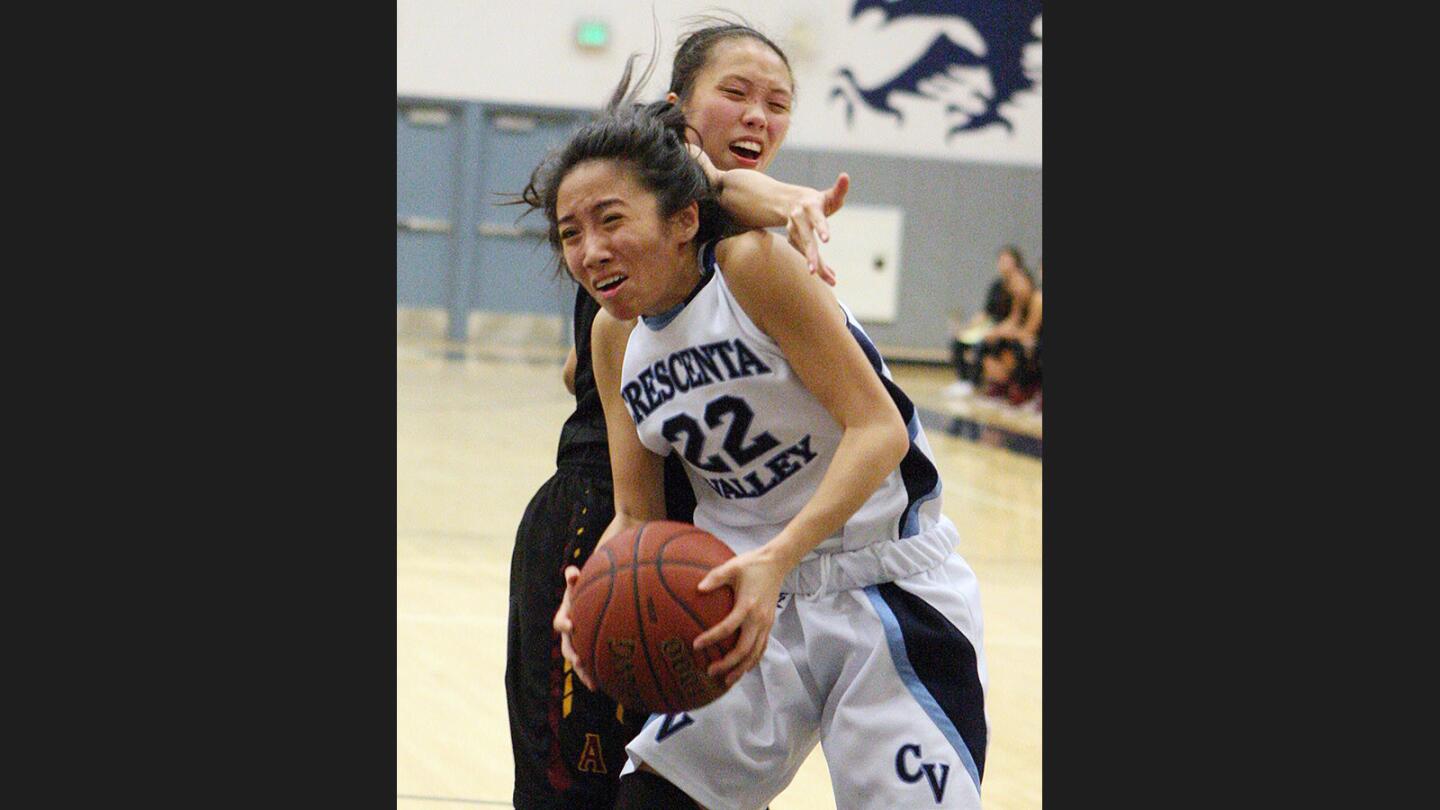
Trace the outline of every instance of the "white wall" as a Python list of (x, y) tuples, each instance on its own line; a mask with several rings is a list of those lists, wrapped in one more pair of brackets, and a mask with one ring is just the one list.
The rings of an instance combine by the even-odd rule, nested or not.
[[(688, 16), (724, 9), (738, 13), (785, 48), (797, 80), (797, 100), (787, 145), (809, 148), (1039, 166), (1041, 162), (1040, 44), (1027, 46), (1025, 68), (1038, 85), (1018, 93), (1000, 109), (1014, 124), (1013, 134), (998, 125), (945, 138), (953, 122), (939, 101), (894, 93), (890, 102), (906, 114), (903, 124), (856, 103), (853, 124), (847, 126), (844, 100), (831, 98), (832, 90), (845, 84), (836, 76), (841, 67), (850, 67), (864, 86), (874, 86), (913, 61), (943, 28), (958, 40), (967, 35), (952, 22), (912, 18), (884, 23), (875, 10), (854, 21), (849, 16), (852, 0), (550, 0), (397, 0), (397, 94), (594, 109), (604, 103), (631, 52), (652, 53), (658, 18), (661, 57), (643, 98), (658, 98), (668, 84), (670, 59)], [(610, 23), (611, 44), (599, 54), (575, 46), (574, 25), (582, 17), (599, 17)], [(946, 92), (957, 99), (961, 91), (953, 84)]]

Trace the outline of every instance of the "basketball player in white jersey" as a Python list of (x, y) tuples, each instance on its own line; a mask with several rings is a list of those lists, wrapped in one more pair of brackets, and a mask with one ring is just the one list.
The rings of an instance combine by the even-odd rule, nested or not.
[[(661, 475), (666, 454), (681, 454), (698, 503), (693, 522), (724, 540), (738, 555), (706, 576), (700, 588), (733, 587), (735, 610), (696, 641), (700, 648), (738, 634), (737, 644), (710, 672), (733, 686), (723, 697), (696, 711), (652, 717), (631, 744), (615, 807), (761, 808), (782, 791), (817, 742), (824, 746), (838, 806), (846, 808), (977, 807), (986, 746), (981, 612), (975, 575), (955, 551), (960, 537), (940, 508), (940, 482), (916, 414), (862, 329), (790, 246), (761, 230), (721, 239), (726, 224), (704, 174), (684, 146), (684, 120), (674, 108), (636, 112), (621, 106), (582, 129), (535, 171), (525, 197), (545, 213), (566, 267), (603, 307), (592, 332), (593, 366), (605, 410), (615, 491), (615, 518), (599, 542), (645, 521), (666, 518)], [(569, 640), (569, 594), (579, 569), (567, 569), (567, 595), (555, 619), (565, 656), (589, 685)]]
[[(514, 766), (512, 801), (516, 810), (609, 810), (613, 807), (627, 744), (641, 728), (645, 716), (622, 711), (609, 696), (585, 688), (561, 656), (560, 639), (551, 622), (564, 594), (563, 568), (583, 564), (613, 517), (613, 494), (605, 418), (592, 371), (589, 341), (599, 304), (587, 291), (577, 286), (573, 314), (574, 345), (563, 374), (577, 404), (562, 428), (556, 452), (556, 471), (532, 496), (517, 531), (511, 566), (505, 683)], [(826, 218), (843, 204), (849, 177), (841, 172), (832, 188), (822, 191), (778, 182), (763, 174), (784, 143), (794, 99), (794, 79), (786, 55), (770, 38), (742, 21), (705, 17), (677, 43), (666, 102), (680, 108), (691, 126), (692, 154), (706, 166), (711, 185), (723, 190), (719, 203), (752, 227), (785, 226), (797, 249), (808, 257), (813, 272), (833, 284), (833, 274), (820, 258), (818, 243), (828, 240)], [(690, 521), (695, 498), (678, 455), (666, 464), (667, 513), (673, 519)]]

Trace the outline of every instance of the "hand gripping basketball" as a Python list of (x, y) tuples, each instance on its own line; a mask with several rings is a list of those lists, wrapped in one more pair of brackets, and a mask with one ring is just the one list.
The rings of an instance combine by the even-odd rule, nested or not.
[(723, 678), (727, 688), (759, 663), (767, 646), (771, 628), (774, 623), (779, 592), (783, 579), (792, 566), (779, 559), (770, 544), (736, 556), (711, 571), (699, 584), (699, 590), (705, 592), (715, 588), (728, 588), (734, 592), (734, 608), (726, 617), (699, 637), (696, 642), (696, 650), (703, 650), (723, 639), (731, 639), (729, 652), (720, 660), (710, 666), (709, 674), (717, 678)]
[(705, 650), (695, 649), (695, 638), (730, 614), (735, 601), (730, 588), (721, 586), (702, 593), (696, 586), (714, 568), (735, 556), (721, 540), (689, 524), (670, 521), (652, 521), (615, 535), (597, 548), (577, 577), (567, 570), (567, 593), (554, 625), (562, 634), (562, 651), (588, 687), (598, 688), (630, 710), (669, 713), (701, 707), (722, 695), (730, 685), (710, 675), (708, 669), (730, 651), (735, 639), (723, 640)]
[(579, 660), (571, 641), (573, 623), (570, 617), (572, 598), (574, 587), (580, 576), (580, 568), (571, 564), (564, 569), (564, 577), (566, 585), (561, 604), (552, 622), (553, 629), (560, 634), (562, 655), (588, 690), (596, 691), (596, 685)]

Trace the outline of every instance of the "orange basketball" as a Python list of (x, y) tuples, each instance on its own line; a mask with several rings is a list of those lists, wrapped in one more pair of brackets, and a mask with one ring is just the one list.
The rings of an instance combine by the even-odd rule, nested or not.
[(725, 617), (733, 609), (734, 595), (728, 585), (702, 595), (696, 587), (708, 571), (734, 556), (733, 550), (713, 535), (690, 524), (672, 521), (651, 521), (612, 537), (592, 553), (575, 585), (571, 606), (572, 642), (580, 660), (602, 691), (630, 710), (651, 713), (671, 713), (697, 708), (713, 701), (727, 690), (723, 681), (709, 677), (707, 668), (731, 650), (739, 634), (697, 652), (692, 645), (696, 637)]

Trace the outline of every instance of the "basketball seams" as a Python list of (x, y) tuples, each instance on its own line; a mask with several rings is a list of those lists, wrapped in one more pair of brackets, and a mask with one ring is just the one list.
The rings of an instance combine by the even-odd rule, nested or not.
[(578, 582), (572, 598), (577, 599), (593, 586), (601, 582), (605, 579), (604, 574), (611, 574), (615, 571), (613, 555), (610, 557), (612, 564), (612, 568), (607, 572), (602, 572), (598, 575), (589, 577)]
[(609, 575), (604, 578), (608, 585), (608, 590), (604, 603), (597, 615), (591, 646), (590, 665), (589, 671), (594, 675), (598, 673), (598, 640), (604, 625), (604, 620), (614, 596), (614, 586), (616, 565), (613, 553), (610, 549), (602, 547), (610, 566)]
[(636, 530), (634, 544), (630, 560), (635, 609), (635, 623), (639, 639), (639, 645), (644, 654), (652, 681), (658, 692), (661, 700), (668, 705), (672, 702), (654, 665), (645, 631), (645, 620), (640, 597), (640, 548), (645, 529), (652, 524), (648, 522), (643, 524)]
[[(692, 568), (710, 571), (714, 566), (695, 563), (681, 562), (667, 563), (664, 559), (664, 551), (670, 543), (682, 538), (697, 535), (696, 531), (668, 537), (656, 551), (654, 563), (658, 580), (663, 588), (673, 601), (696, 625), (701, 632), (708, 630), (707, 626), (685, 600), (680, 597), (664, 577), (662, 566), (677, 568)], [(704, 652), (708, 661), (712, 662), (723, 656), (723, 652), (716, 655), (717, 651), (713, 646)]]
[[(664, 565), (668, 568), (685, 568), (709, 571), (716, 567), (714, 566), (702, 563), (697, 563), (685, 561), (666, 561)], [(659, 561), (652, 561), (639, 564), (649, 566), (659, 566)]]
[[(669, 568), (686, 568), (709, 571), (716, 566), (703, 563), (684, 561), (666, 561), (665, 565)], [(603, 581), (603, 576), (597, 576), (587, 580), (583, 586), (578, 586), (572, 598), (577, 598), (591, 587)], [(656, 565), (655, 561), (645, 561), (631, 564), (636, 568)]]
[[(579, 638), (588, 637), (591, 647), (584, 659), (598, 679), (601, 660), (608, 664), (606, 679), (614, 679), (617, 653), (607, 643), (603, 653), (601, 640), (627, 636), (644, 651), (645, 670), (640, 670), (638, 655), (626, 662), (628, 690), (618, 682), (611, 685), (630, 695), (642, 711), (667, 713), (702, 695), (688, 692), (692, 675), (687, 671), (683, 683), (676, 681), (680, 650), (671, 648), (674, 633), (682, 637), (706, 630), (705, 618), (726, 606), (706, 593), (702, 599), (682, 599), (677, 591), (693, 587), (696, 579), (735, 555), (719, 538), (691, 524), (677, 524), (671, 521), (645, 521), (630, 530), (634, 536), (623, 539), (630, 547), (613, 543), (604, 544), (605, 558), (584, 567), (586, 576), (576, 584), (572, 610), (579, 608), (594, 618), (594, 628), (586, 628)], [(694, 662), (705, 691), (716, 697), (727, 690), (706, 675), (705, 668), (729, 652), (716, 646), (699, 652), (691, 648), (682, 656)], [(626, 586), (616, 580), (626, 571), (633, 577), (630, 586), (634, 614), (625, 614), (625, 606), (618, 605)], [(593, 587), (598, 579), (607, 582), (604, 593)], [(678, 540), (681, 546), (671, 551), (670, 546)], [(663, 658), (661, 667), (656, 667), (656, 658)], [(662, 615), (650, 616), (657, 607)], [(666, 685), (664, 677), (676, 676)], [(650, 637), (656, 638), (653, 651)]]

